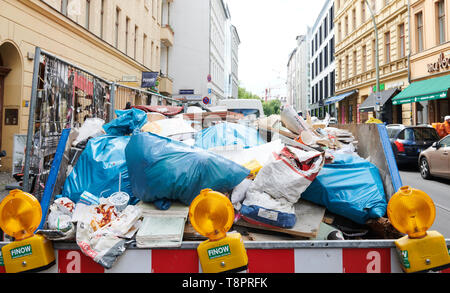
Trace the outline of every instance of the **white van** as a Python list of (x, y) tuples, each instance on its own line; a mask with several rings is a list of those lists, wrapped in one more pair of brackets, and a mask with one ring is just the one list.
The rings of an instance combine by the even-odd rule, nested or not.
[(261, 101), (257, 99), (227, 99), (225, 100), (219, 100), (218, 106), (224, 106), (229, 110), (227, 111), (243, 114), (244, 116), (248, 116), (255, 115), (255, 118), (261, 118), (265, 116)]

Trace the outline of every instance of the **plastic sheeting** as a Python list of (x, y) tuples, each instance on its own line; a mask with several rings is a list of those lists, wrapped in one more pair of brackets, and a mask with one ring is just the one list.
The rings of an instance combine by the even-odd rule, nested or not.
[(359, 224), (365, 224), (368, 219), (382, 217), (386, 214), (387, 203), (382, 180), (376, 166), (356, 155), (352, 154), (336, 154), (334, 163), (325, 165), (319, 174), (309, 187), (302, 193), (301, 198), (326, 207), (331, 212), (345, 217)]
[(210, 149), (227, 146), (234, 146), (244, 148), (254, 147), (266, 143), (257, 130), (253, 128), (240, 124), (224, 122), (198, 132), (195, 138), (195, 146), (205, 149)]
[(242, 166), (222, 157), (201, 149), (189, 146), (184, 143), (150, 133), (144, 132), (132, 136), (126, 148), (126, 159), (130, 177), (133, 195), (145, 202), (154, 202), (159, 209), (169, 209), (171, 201), (180, 201), (188, 206), (202, 189), (208, 188), (220, 192), (229, 192), (249, 175), (250, 171)]

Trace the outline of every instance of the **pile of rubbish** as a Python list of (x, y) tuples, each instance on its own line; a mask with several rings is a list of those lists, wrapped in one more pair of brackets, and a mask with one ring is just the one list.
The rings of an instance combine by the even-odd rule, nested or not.
[[(53, 241), (75, 241), (83, 253), (106, 268), (110, 268), (130, 244), (139, 247), (178, 247), (183, 240), (197, 240), (202, 238), (190, 226), (188, 215), (189, 204), (204, 189), (211, 189), (222, 193), (229, 197), (235, 209), (235, 229), (243, 232), (249, 240), (261, 237), (272, 237), (278, 233), (296, 239), (346, 239), (367, 233), (364, 228), (368, 221), (385, 217), (387, 202), (378, 168), (358, 155), (356, 149), (357, 143), (350, 132), (329, 126), (327, 120), (303, 119), (290, 107), (285, 107), (281, 114), (259, 119), (257, 128), (238, 123), (224, 121), (197, 131), (192, 126), (192, 121), (183, 115), (167, 116), (143, 111), (137, 108), (116, 111), (117, 118), (106, 124), (100, 119), (87, 119), (82, 127), (73, 130), (65, 154), (69, 158), (66, 178), (59, 194), (51, 204), (45, 228), (40, 232)], [(264, 140), (264, 132), (279, 133), (284, 139)], [(347, 221), (352, 222), (350, 226), (342, 223)]]

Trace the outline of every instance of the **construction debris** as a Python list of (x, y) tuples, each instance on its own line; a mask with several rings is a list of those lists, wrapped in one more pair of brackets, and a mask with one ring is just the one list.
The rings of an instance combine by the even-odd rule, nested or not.
[[(130, 238), (138, 248), (179, 247), (183, 241), (196, 241), (206, 239), (192, 228), (188, 217), (189, 203), (205, 188), (212, 188), (228, 196), (233, 204), (236, 217), (233, 227), (243, 233), (245, 240), (283, 241), (291, 239), (300, 240), (339, 240), (363, 237), (370, 228), (382, 238), (397, 237), (398, 233), (384, 218), (385, 206), (380, 206), (376, 213), (367, 213), (361, 221), (329, 204), (330, 198), (317, 198), (329, 191), (330, 184), (320, 184), (322, 178), (331, 178), (326, 169), (333, 168), (345, 155), (361, 163), (369, 163), (357, 155), (358, 142), (350, 131), (329, 126), (329, 115), (322, 121), (309, 116), (304, 119), (296, 114), (292, 107), (285, 107), (281, 114), (259, 118), (254, 126), (240, 122), (244, 115), (226, 111), (212, 112), (197, 112), (181, 114), (178, 107), (155, 107), (142, 106), (127, 110), (116, 111), (118, 118), (105, 125), (99, 120), (86, 120), (86, 124), (73, 131), (69, 149), (85, 144), (78, 152), (76, 159), (70, 161), (73, 168), (65, 181), (62, 192), (53, 203), (46, 227), (38, 232), (55, 241), (64, 241), (73, 237), (86, 255), (99, 255), (94, 260), (108, 269), (123, 252)], [(334, 180), (343, 183), (329, 195), (336, 195), (347, 204), (351, 201), (364, 207), (365, 196), (355, 195), (355, 184), (349, 178), (361, 175), (346, 168), (346, 178)], [(382, 186), (372, 180), (365, 180), (366, 195), (375, 189), (378, 197), (386, 199)], [(359, 230), (336, 224), (335, 217), (342, 217), (364, 227)], [(124, 204), (111, 204), (110, 199), (115, 192), (130, 196)], [(70, 213), (61, 207), (71, 202), (73, 207)], [(375, 176), (377, 168), (365, 168)]]

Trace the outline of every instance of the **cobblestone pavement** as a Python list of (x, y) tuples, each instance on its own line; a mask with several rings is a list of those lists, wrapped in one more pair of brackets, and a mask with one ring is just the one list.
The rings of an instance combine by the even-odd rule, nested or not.
[(3, 200), (4, 197), (8, 195), (10, 190), (6, 190), (6, 185), (14, 183), (16, 183), (16, 181), (12, 175), (11, 176), (11, 172), (0, 172), (0, 201)]

